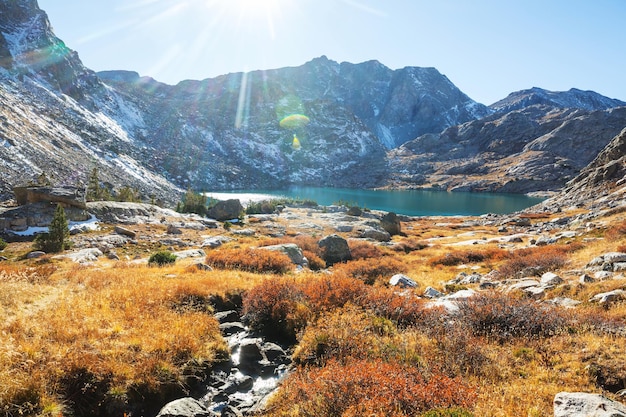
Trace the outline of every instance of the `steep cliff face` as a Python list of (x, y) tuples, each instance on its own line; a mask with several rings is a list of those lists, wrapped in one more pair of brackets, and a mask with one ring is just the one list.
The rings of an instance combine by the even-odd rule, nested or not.
[(554, 208), (569, 205), (586, 205), (595, 209), (603, 208), (624, 207), (626, 195), (626, 128), (616, 135), (589, 165), (584, 168), (576, 177), (567, 184), (559, 195), (545, 202), (546, 206)]
[(392, 186), (413, 186), (418, 185), (452, 190), (475, 191), (525, 192), (558, 190), (579, 173), (609, 142), (626, 124), (626, 107), (591, 111), (572, 108), (563, 109), (544, 105), (534, 105), (518, 110), (494, 115), (447, 129), (440, 134), (422, 136), (405, 144), (389, 153)]

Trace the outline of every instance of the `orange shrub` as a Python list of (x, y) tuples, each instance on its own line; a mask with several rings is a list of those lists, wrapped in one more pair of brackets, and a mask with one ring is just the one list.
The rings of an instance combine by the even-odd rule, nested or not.
[(295, 363), (323, 365), (329, 360), (337, 360), (344, 362), (350, 359), (384, 357), (388, 358), (387, 349), (389, 345), (387, 336), (395, 334), (395, 327), (390, 321), (365, 312), (352, 304), (344, 308), (336, 310), (332, 313), (323, 315), (313, 324), (308, 326), (300, 339), (293, 356)]
[(306, 250), (303, 250), (303, 254), (306, 258), (310, 269), (316, 271), (323, 269), (326, 267), (326, 262), (321, 258), (317, 255), (317, 253)]
[(625, 221), (623, 222), (622, 222), (612, 226), (606, 230), (605, 234), (605, 238), (613, 241), (618, 240), (624, 237), (626, 237), (626, 221)]
[(293, 341), (297, 333), (306, 323), (308, 311), (304, 304), (304, 295), (299, 286), (291, 279), (280, 279), (276, 277), (265, 280), (262, 284), (258, 285), (246, 293), (243, 298), (243, 312), (244, 319), (251, 329), (260, 331), (271, 337), (283, 338)]
[(384, 257), (376, 259), (362, 259), (349, 261), (345, 263), (336, 265), (335, 267), (337, 271), (344, 273), (355, 278), (361, 279), (367, 284), (373, 284), (379, 279), (387, 280), (395, 274), (406, 272), (407, 268), (406, 264), (393, 258)]
[(269, 416), (299, 415), (304, 417), (331, 416), (395, 416), (414, 416), (434, 408), (465, 407), (472, 407), (476, 397), (475, 390), (457, 378), (449, 378), (435, 372), (427, 376), (423, 375), (417, 367), (385, 362), (381, 360), (355, 360), (344, 364), (337, 361), (330, 361), (322, 368), (313, 367), (301, 369), (290, 375), (280, 391), (269, 405), (267, 412)]
[(378, 247), (367, 241), (354, 240), (349, 241), (349, 246), (351, 254), (353, 260), (373, 258), (379, 258), (384, 256), (382, 250)]
[(265, 250), (257, 250), (250, 248), (242, 249), (238, 248), (220, 249), (209, 252), (206, 258), (206, 263), (217, 268), (228, 269), (236, 269), (250, 272), (269, 273), (276, 273), (280, 274), (288, 271), (294, 266), (288, 256), (280, 252)]
[(431, 266), (443, 265), (444, 266), (454, 266), (463, 264), (483, 262), (489, 260), (494, 260), (503, 259), (507, 256), (507, 252), (501, 249), (490, 248), (492, 249), (478, 251), (474, 250), (459, 252), (450, 252), (438, 257), (433, 258), (429, 260)]
[(411, 293), (401, 294), (390, 288), (371, 288), (361, 297), (356, 301), (359, 305), (376, 315), (394, 321), (399, 327), (413, 326), (430, 327), (443, 315), (443, 311), (437, 308), (426, 308), (423, 300)]

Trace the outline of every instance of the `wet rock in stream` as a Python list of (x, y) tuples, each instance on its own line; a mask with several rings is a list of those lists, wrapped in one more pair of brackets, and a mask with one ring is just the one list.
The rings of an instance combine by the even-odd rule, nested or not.
[(220, 323), (220, 329), (227, 341), (231, 352), (230, 361), (217, 365), (207, 377), (205, 383), (206, 389), (204, 394), (200, 399), (186, 398), (177, 400), (165, 405), (157, 417), (167, 417), (172, 416), (183, 417), (218, 416), (224, 417), (249, 415), (262, 409), (267, 398), (276, 388), (280, 380), (287, 374), (291, 361), (289, 355), (283, 347), (275, 343), (267, 341), (259, 335), (253, 334), (244, 326), (238, 313), (233, 310), (219, 312), (214, 315)]

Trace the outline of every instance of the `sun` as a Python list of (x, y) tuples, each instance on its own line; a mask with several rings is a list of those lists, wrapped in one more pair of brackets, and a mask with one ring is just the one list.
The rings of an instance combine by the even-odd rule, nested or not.
[(248, 26), (257, 28), (266, 27), (271, 37), (276, 38), (275, 28), (276, 22), (281, 19), (285, 10), (294, 0), (205, 0), (206, 7), (212, 10), (220, 10), (222, 16), (239, 28)]

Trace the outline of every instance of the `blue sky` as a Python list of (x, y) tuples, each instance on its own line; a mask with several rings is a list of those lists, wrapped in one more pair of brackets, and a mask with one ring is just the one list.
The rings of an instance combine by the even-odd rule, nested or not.
[(40, 8), (46, 11), (57, 36), (78, 53), (85, 65), (96, 71), (117, 69), (132, 70), (172, 85), (184, 79), (203, 79), (233, 72), (296, 66), (322, 55), (339, 62), (345, 61), (356, 63), (374, 59), (393, 69), (409, 66), (435, 67), (474, 100), (488, 105), (515, 91), (535, 86), (555, 91), (579, 88), (626, 101), (626, 0), (267, 0), (38, 0)]

